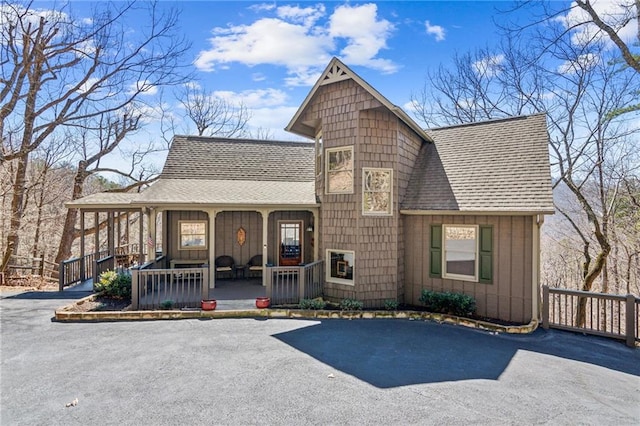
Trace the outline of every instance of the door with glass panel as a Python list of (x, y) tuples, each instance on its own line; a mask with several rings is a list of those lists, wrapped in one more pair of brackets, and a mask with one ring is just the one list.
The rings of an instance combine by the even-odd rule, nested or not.
[(296, 266), (302, 263), (302, 221), (281, 221), (279, 224), (279, 266)]

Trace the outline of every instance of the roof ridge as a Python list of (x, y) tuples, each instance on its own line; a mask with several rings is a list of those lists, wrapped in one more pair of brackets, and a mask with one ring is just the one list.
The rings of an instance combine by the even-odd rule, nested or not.
[(449, 129), (461, 127), (468, 127), (477, 125), (490, 124), (505, 121), (515, 121), (542, 115), (546, 116), (546, 112), (539, 112), (537, 113), (520, 115), (497, 118), (486, 120), (455, 124), (452, 125), (428, 128), (424, 130), (428, 132), (436, 130)]
[(235, 138), (211, 136), (183, 135), (174, 135), (174, 140), (179, 139), (189, 141), (212, 142), (246, 143), (253, 144), (263, 144), (267, 145), (280, 144), (307, 146), (314, 144), (314, 141), (293, 141), (265, 139), (239, 138)]

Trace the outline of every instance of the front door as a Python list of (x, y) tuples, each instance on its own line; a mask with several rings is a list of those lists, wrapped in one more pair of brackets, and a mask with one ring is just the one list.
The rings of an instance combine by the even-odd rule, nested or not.
[(296, 266), (302, 263), (302, 243), (301, 239), (302, 235), (302, 221), (294, 221), (290, 222), (282, 221), (279, 224), (279, 233), (280, 237), (279, 246), (279, 266)]

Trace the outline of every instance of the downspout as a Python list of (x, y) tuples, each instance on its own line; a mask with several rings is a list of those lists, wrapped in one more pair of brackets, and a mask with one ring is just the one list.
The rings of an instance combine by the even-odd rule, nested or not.
[(532, 243), (532, 320), (534, 319), (540, 321), (541, 317), (540, 294), (540, 232), (541, 228), (544, 223), (544, 215), (538, 214), (533, 219), (532, 232), (533, 230)]

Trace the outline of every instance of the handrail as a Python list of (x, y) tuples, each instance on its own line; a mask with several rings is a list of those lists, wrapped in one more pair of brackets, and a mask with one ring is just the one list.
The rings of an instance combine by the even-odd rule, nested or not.
[[(633, 347), (636, 341), (640, 341), (640, 299), (632, 295), (620, 295), (555, 288), (543, 286), (543, 294), (542, 325), (545, 329), (554, 328), (625, 340), (627, 345)], [(579, 303), (584, 310), (585, 318), (584, 324), (580, 325), (576, 318)]]
[(267, 297), (270, 297), (272, 305), (285, 304), (298, 304), (303, 299), (307, 299), (319, 297), (323, 294), (324, 278), (324, 260), (319, 260), (308, 264), (297, 266), (269, 266), (265, 267), (266, 281), (265, 279)]

